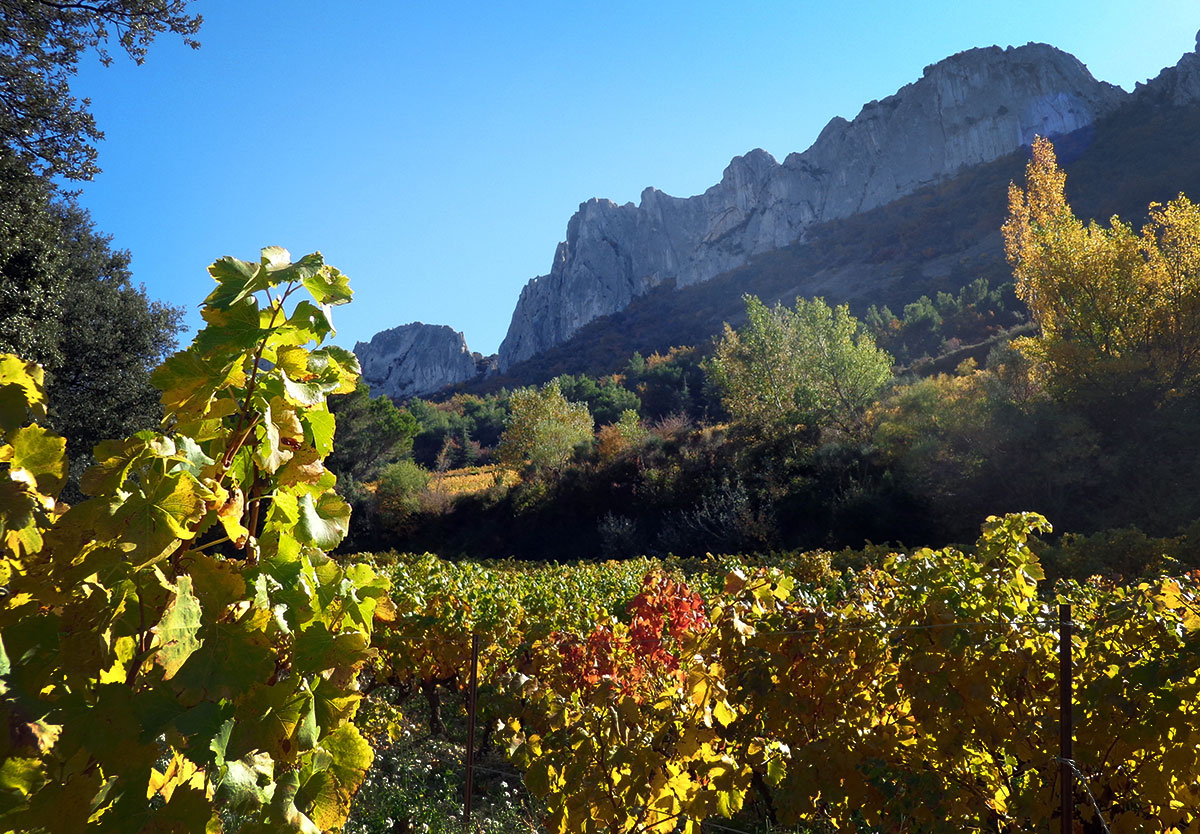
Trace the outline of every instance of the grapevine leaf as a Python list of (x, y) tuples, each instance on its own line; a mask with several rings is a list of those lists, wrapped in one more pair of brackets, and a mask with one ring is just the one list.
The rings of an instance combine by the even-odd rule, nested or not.
[(315, 409), (310, 409), (303, 414), (302, 421), (308, 429), (309, 439), (321, 458), (328, 456), (332, 451), (336, 425), (335, 416), (327, 410)]
[(46, 781), (43, 765), (40, 759), (11, 756), (0, 763), (0, 811), (6, 810), (20, 803), (23, 798), (37, 792)]
[(135, 436), (124, 440), (109, 440), (103, 441), (95, 447), (94, 454), (97, 463), (85, 470), (81, 478), (81, 489), (87, 494), (97, 496), (112, 493), (122, 488), (133, 466), (145, 457), (148, 450), (148, 442), (143, 438)]
[(317, 751), (318, 762), (301, 773), (301, 786), (296, 798), (297, 806), (318, 826), (325, 830), (338, 826), (345, 820), (347, 809), (343, 807), (336, 778), (328, 770), (328, 755), (321, 751)]
[[(147, 736), (141, 706), (145, 701), (124, 684), (110, 683), (94, 687), (94, 704), (73, 698), (63, 705), (62, 714), (65, 729), (63, 743), (68, 748), (78, 740), (84, 743), (92, 755), (106, 771), (120, 776), (122, 791), (137, 783), (142, 775), (148, 781), (150, 771), (160, 752), (154, 735)], [(143, 801), (146, 782), (142, 780), (140, 788)]]
[(276, 270), (284, 268), (291, 264), (291, 254), (287, 249), (279, 246), (268, 246), (261, 249), (260, 262), (262, 266), (272, 270)]
[(274, 397), (264, 410), (264, 419), (259, 428), (259, 441), (255, 449), (255, 461), (266, 474), (273, 474), (292, 457), (293, 451), (303, 436), (303, 429), (295, 410), (292, 406), (279, 397)]
[(122, 535), (126, 541), (135, 545), (129, 559), (140, 568), (168, 555), (177, 547), (180, 540), (190, 539), (196, 534), (190, 527), (202, 519), (207, 511), (206, 500), (208, 491), (186, 471), (161, 475), (147, 485), (151, 491), (132, 493), (113, 516), (113, 524), (123, 528)]
[(330, 310), (328, 305), (316, 305), (308, 301), (301, 301), (297, 305), (292, 314), (287, 321), (287, 327), (292, 328), (300, 342), (315, 341), (320, 344), (333, 329), (330, 317)]
[(195, 593), (205, 609), (213, 613), (222, 612), (230, 605), (244, 598), (246, 591), (246, 582), (232, 562), (202, 554), (198, 554), (191, 557), (189, 568)]
[(208, 358), (229, 357), (247, 352), (256, 346), (263, 336), (259, 306), (256, 298), (249, 296), (225, 308), (206, 307), (201, 313), (207, 324), (196, 336), (192, 347), (200, 354)]
[(321, 376), (331, 386), (326, 393), (332, 394), (345, 394), (353, 392), (356, 388), (358, 379), (361, 374), (361, 365), (353, 352), (334, 345), (330, 345), (313, 352), (313, 358), (321, 357), (327, 361), (325, 373)]
[(201, 646), (195, 635), (201, 626), (202, 611), (198, 600), (192, 593), (192, 578), (184, 574), (178, 578), (175, 585), (175, 592), (155, 630), (160, 646), (154, 661), (164, 668), (164, 679), (171, 679), (191, 654)]
[(327, 733), (352, 719), (359, 705), (361, 696), (357, 693), (347, 693), (323, 677), (318, 677), (313, 691), (316, 722), (321, 730)]
[(786, 774), (786, 765), (780, 757), (774, 757), (766, 762), (767, 780), (772, 786), (778, 786), (782, 781)]
[(250, 690), (255, 683), (269, 679), (275, 666), (268, 637), (245, 620), (252, 615), (247, 615), (241, 619), (233, 622), (221, 621), (206, 623), (197, 634), (202, 645), (189, 656), (172, 681), (183, 695), (185, 702), (193, 704), (205, 699), (230, 699), (238, 697)]
[(335, 493), (329, 492), (321, 495), (315, 504), (311, 495), (302, 495), (299, 500), (299, 519), (295, 530), (297, 539), (304, 543), (310, 544), (323, 550), (333, 550), (348, 533), (350, 514), (350, 506)]
[(183, 785), (174, 790), (170, 799), (159, 808), (146, 801), (145, 793), (127, 790), (97, 822), (103, 832), (114, 834), (205, 834), (213, 812), (203, 789), (189, 785)]
[(271, 801), (269, 816), (261, 827), (248, 827), (247, 834), (273, 834), (282, 830), (293, 834), (322, 834), (322, 829), (297, 808), (295, 800), (300, 787), (300, 772), (290, 771), (282, 776), (277, 782)]
[(287, 401), (293, 405), (307, 408), (319, 405), (324, 401), (325, 392), (319, 382), (303, 382), (294, 380), (284, 371), (280, 369), (280, 376)]
[(313, 446), (302, 446), (294, 455), (278, 472), (279, 484), (284, 487), (289, 487), (301, 484), (315, 484), (320, 482), (326, 471), (318, 451)]
[(312, 275), (303, 279), (303, 284), (309, 291), (317, 303), (335, 306), (348, 303), (351, 299), (353, 293), (349, 286), (349, 281), (348, 277), (335, 268), (326, 265)]
[(313, 375), (309, 369), (309, 361), (310, 353), (306, 348), (296, 345), (279, 348), (277, 354), (276, 367), (285, 372), (293, 379), (300, 380), (306, 380), (311, 379)]
[(555, 778), (553, 765), (544, 759), (538, 759), (531, 763), (525, 773), (525, 785), (534, 796), (545, 797), (549, 795), (553, 785), (557, 785), (557, 779)]
[(297, 797), (297, 803), (312, 820), (323, 828), (336, 828), (343, 824), (348, 814), (352, 797), (362, 782), (373, 760), (373, 751), (354, 724), (343, 724), (340, 728), (325, 738), (318, 753), (324, 751), (328, 756), (327, 763), (311, 768), (308, 780), (304, 782)]
[(0, 433), (6, 433), (26, 423), (29, 411), (28, 402), (24, 389), (16, 384), (9, 383), (0, 385)]
[(174, 438), (177, 446), (177, 454), (183, 458), (178, 467), (187, 471), (198, 479), (203, 478), (210, 467), (215, 464), (215, 460), (207, 455), (196, 441), (189, 436), (177, 434)]
[(42, 549), (43, 537), (35, 516), (36, 502), (25, 484), (3, 477), (0, 481), (0, 531), (3, 535), (4, 548), (8, 553), (16, 555), (36, 553)]
[(319, 673), (340, 666), (350, 666), (361, 660), (369, 645), (369, 638), (363, 632), (354, 630), (330, 632), (323, 623), (316, 623), (305, 629), (297, 638), (294, 645), (294, 664), (306, 673), (311, 672)]
[(279, 681), (272, 685), (255, 683), (240, 704), (239, 717), (229, 740), (227, 757), (240, 757), (255, 751), (267, 752), (278, 762), (293, 762), (301, 749), (298, 739), (302, 724), (312, 705), (312, 695), (296, 688), (297, 681), (294, 676), (286, 681)]
[(224, 762), (217, 780), (216, 799), (235, 813), (245, 813), (255, 811), (269, 802), (274, 781), (274, 760), (265, 752), (252, 752), (238, 759)]
[(40, 365), (33, 362), (28, 362), (12, 354), (0, 354), (0, 391), (5, 392), (0, 399), (0, 431), (8, 432), (25, 423), (29, 411), (35, 419), (45, 418), (44, 372)]
[(173, 354), (151, 374), (150, 383), (162, 392), (161, 398), (164, 409), (169, 413), (178, 413), (198, 418), (208, 413), (214, 397), (218, 391), (233, 385), (239, 385), (244, 378), (240, 363), (232, 361), (223, 364), (210, 362), (192, 348)]
[(208, 267), (208, 271), (218, 285), (204, 301), (207, 306), (220, 309), (229, 308), (243, 299), (271, 286), (270, 276), (260, 265), (227, 256), (219, 259)]
[(18, 831), (47, 831), (56, 834), (89, 834), (96, 829), (88, 827), (88, 817), (92, 807), (98, 807), (105, 799), (100, 772), (78, 774), (66, 785), (51, 783), (32, 796), (27, 811), (15, 819), (4, 818), (7, 830), (9, 824), (15, 823), (14, 828)]
[(293, 281), (302, 281), (316, 275), (325, 268), (324, 259), (320, 252), (314, 252), (306, 255), (296, 262), (284, 264), (277, 268), (283, 274), (280, 280)]
[(147, 798), (152, 799), (155, 794), (160, 794), (166, 802), (170, 801), (176, 789), (190, 783), (197, 787), (203, 784), (204, 774), (195, 763), (176, 752), (172, 757), (164, 771), (160, 773), (155, 769), (152, 773), (147, 790)]
[(245, 508), (244, 496), (240, 488), (236, 487), (228, 494), (227, 498), (217, 510), (217, 517), (230, 540), (238, 547), (242, 546), (249, 535), (249, 531), (242, 523)]
[(10, 471), (23, 470), (34, 477), (39, 492), (49, 496), (56, 496), (66, 482), (67, 464), (65, 454), (66, 440), (54, 433), (37, 425), (31, 425), (17, 430), (10, 438), (13, 450)]

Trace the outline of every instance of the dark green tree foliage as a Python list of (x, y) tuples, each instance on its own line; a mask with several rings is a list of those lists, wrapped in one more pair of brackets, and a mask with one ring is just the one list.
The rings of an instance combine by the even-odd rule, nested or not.
[(562, 395), (569, 401), (586, 403), (597, 425), (607, 425), (617, 422), (625, 410), (640, 410), (641, 402), (637, 395), (620, 384), (613, 377), (605, 377), (599, 380), (582, 374), (577, 376), (565, 374), (557, 378)]
[(112, 51), (121, 51), (138, 63), (142, 63), (154, 38), (164, 32), (178, 33), (186, 44), (196, 49), (201, 16), (188, 14), (189, 0), (97, 0), (74, 2), (51, 0), (0, 0), (0, 142), (39, 172), (82, 181), (97, 174), (95, 142), (104, 138), (88, 108), (90, 101), (73, 98), (69, 82), (85, 52), (94, 51), (104, 65), (112, 63)]
[(52, 187), (48, 181), (35, 175), (10, 152), (0, 148), (0, 350), (11, 352), (44, 364), (57, 358), (57, 309), (62, 300), (62, 284), (55, 278), (61, 268), (61, 225), (51, 207)]
[(983, 343), (1000, 335), (1004, 330), (1022, 322), (1025, 318), (1011, 282), (992, 289), (986, 278), (978, 278), (962, 288), (957, 295), (938, 291), (934, 299), (924, 295), (903, 307), (902, 315), (898, 316), (886, 305), (869, 307), (863, 318), (863, 324), (879, 346), (889, 351), (902, 363), (911, 363), (924, 357), (935, 357), (963, 346)]
[(437, 403), (415, 399), (406, 405), (420, 426), (420, 431), (414, 440), (413, 458), (428, 469), (445, 469), (473, 465), (485, 457), (484, 450), (494, 449), (499, 442), (509, 413), (508, 392), (502, 389), (498, 392), (481, 397), (472, 395), (457, 395), (447, 402)]
[(647, 358), (635, 352), (628, 363), (625, 373), (625, 385), (637, 394), (641, 401), (639, 412), (644, 419), (654, 422), (675, 414), (695, 419), (722, 415), (719, 393), (706, 384), (706, 376), (701, 364), (700, 350), (693, 347), (674, 347), (665, 355), (656, 353)]
[(402, 459), (411, 452), (414, 439), (421, 428), (416, 419), (409, 411), (399, 408), (387, 397), (370, 397), (369, 385), (361, 381), (354, 392), (330, 401), (330, 411), (336, 416), (339, 441), (337, 448), (326, 461), (327, 468), (340, 476), (347, 475), (357, 481), (369, 481), (375, 479), (383, 468)]
[(60, 207), (63, 292), (58, 321), (58, 361), (49, 367), (50, 421), (68, 440), (68, 454), (79, 458), (90, 454), (92, 447), (102, 440), (153, 427), (161, 418), (162, 412), (157, 392), (149, 383), (150, 373), (174, 350), (183, 310), (148, 298), (143, 288), (132, 285), (129, 252), (110, 249), (111, 238), (97, 233), (87, 213), (71, 205)]
[(157, 391), (149, 384), (149, 374), (174, 347), (182, 310), (152, 300), (131, 282), (129, 252), (112, 250), (110, 237), (98, 233), (86, 211), (52, 193), (51, 186), (7, 152), (0, 150), (0, 177), (4, 198), (0, 203), (0, 350), (15, 352), (41, 364), (46, 371), (51, 425), (69, 439), (68, 454), (82, 465), (94, 444), (105, 438), (128, 435), (156, 424), (162, 414)]

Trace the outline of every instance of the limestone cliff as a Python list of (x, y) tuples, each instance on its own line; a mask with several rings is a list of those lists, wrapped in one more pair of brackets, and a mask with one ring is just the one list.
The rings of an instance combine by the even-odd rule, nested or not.
[(1138, 84), (1134, 96), (1140, 100), (1149, 100), (1155, 103), (1177, 106), (1184, 106), (1200, 102), (1200, 32), (1196, 40), (1196, 51), (1185, 54), (1175, 66), (1166, 68), (1154, 79), (1145, 84)]
[(926, 68), (922, 78), (885, 99), (867, 104), (853, 121), (834, 117), (807, 152), (790, 154), (781, 164), (761, 149), (733, 159), (719, 183), (693, 198), (676, 198), (651, 188), (643, 192), (639, 205), (591, 199), (569, 220), (566, 240), (558, 246), (549, 274), (531, 280), (523, 289), (497, 360), (501, 371), (569, 338), (588, 321), (624, 308), (634, 298), (667, 281), (682, 286), (704, 281), (745, 263), (751, 256), (797, 242), (811, 223), (843, 217), (878, 206), (979, 163), (995, 159), (1029, 143), (1035, 134), (1062, 135), (1087, 125), (1119, 106), (1128, 95), (1115, 86), (1096, 81), (1076, 58), (1047, 45), (1031, 44), (1022, 47), (971, 49)]
[(480, 358), (468, 350), (463, 334), (443, 325), (432, 325), (416, 322), (377, 333), (368, 343), (358, 342), (353, 350), (362, 366), (362, 375), (374, 395), (387, 395), (396, 399), (425, 395), (477, 376)]

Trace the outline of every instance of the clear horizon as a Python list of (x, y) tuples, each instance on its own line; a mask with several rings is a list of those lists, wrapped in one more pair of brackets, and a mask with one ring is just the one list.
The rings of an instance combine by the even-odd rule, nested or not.
[(296, 257), (316, 248), (351, 277), (356, 302), (335, 312), (339, 343), (349, 347), (387, 328), (421, 320), (462, 330), (472, 351), (495, 353), (527, 280), (545, 273), (577, 205), (593, 197), (635, 203), (646, 186), (685, 198), (711, 187), (732, 158), (760, 146), (778, 159), (807, 148), (834, 115), (852, 119), (864, 105), (918, 79), (924, 67), (965, 49), (1042, 42), (1072, 53), (1098, 78), (1130, 90), (1195, 48), (1200, 8), (1185, 0), (1150, 1), (1135, 11), (1125, 4), (1017, 2), (972, 10), (947, 1), (916, 5), (872, 2), (813, 7), (779, 2), (738, 9), (717, 3), (611, 4), (599, 9), (532, 3), (508, 10), (470, 2), (419, 9), (370, 1), (334, 8), (326, 4), (215, 0), (194, 5), (205, 18), (197, 52), (164, 35), (154, 44), (143, 67), (120, 59), (108, 70), (86, 55), (72, 90), (87, 98), (107, 139), (99, 145), (100, 174), (93, 183), (71, 184), (101, 231), (132, 252), (134, 279), (153, 297), (187, 307), (189, 329), (198, 325), (197, 304), (212, 286), (204, 267), (222, 254), (253, 259), (262, 245), (285, 245)]

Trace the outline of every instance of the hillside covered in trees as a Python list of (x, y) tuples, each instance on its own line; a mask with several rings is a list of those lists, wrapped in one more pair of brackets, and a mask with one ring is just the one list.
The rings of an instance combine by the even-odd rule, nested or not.
[[(455, 830), (576, 834), (698, 834), (707, 827), (756, 834), (936, 834), (1049, 830), (1183, 833), (1200, 829), (1200, 205), (1200, 161), (1178, 150), (1200, 127), (1200, 111), (1186, 107), (1124, 108), (1094, 131), (1048, 142), (872, 212), (813, 229), (809, 239), (699, 287), (649, 295), (512, 373), (434, 400), (371, 397), (355, 354), (334, 344), (332, 310), (352, 301), (350, 279), (317, 251), (296, 259), (280, 245), (211, 262), (200, 332), (177, 351), (181, 312), (133, 285), (130, 263), (62, 186), (95, 174), (97, 126), (67, 85), (80, 55), (114, 46), (139, 62), (157, 35), (170, 32), (192, 47), (199, 23), (184, 0), (63, 3), (0, 1), (0, 508), (0, 831), (122, 834), (442, 834)], [(640, 320), (660, 323), (649, 343)]]
[[(1047, 179), (1057, 188), (1053, 210), (1070, 219), (1034, 237), (1027, 204), (1011, 202), (1004, 237), (1010, 273), (1002, 285), (980, 276), (958, 289), (891, 306), (871, 304), (860, 319), (821, 300), (771, 306), (747, 295), (743, 320), (713, 343), (630, 357), (620, 371), (599, 378), (564, 374), (541, 388), (539, 409), (513, 408), (514, 393), (458, 394), (442, 402), (413, 401), (403, 410), (412, 442), (359, 481), (379, 481), (372, 491), (347, 483), (347, 493), (372, 523), (351, 545), (493, 557), (568, 558), (859, 546), (868, 541), (920, 544), (967, 539), (987, 513), (1037, 508), (1077, 533), (1134, 525), (1151, 535), (1177, 535), (1200, 516), (1192, 488), (1196, 398), (1191, 331), (1195, 210), (1183, 197), (1142, 211), (1146, 226), (1084, 224), (1065, 200), (1064, 176), (1044, 142), (1029, 172), (1029, 205), (1040, 206)], [(451, 471), (483, 471), (475, 489), (447, 491)], [(1068, 270), (1071, 254), (1082, 250), (1107, 260)], [(576, 427), (586, 408), (596, 428)], [(353, 438), (358, 425), (342, 425)]]

